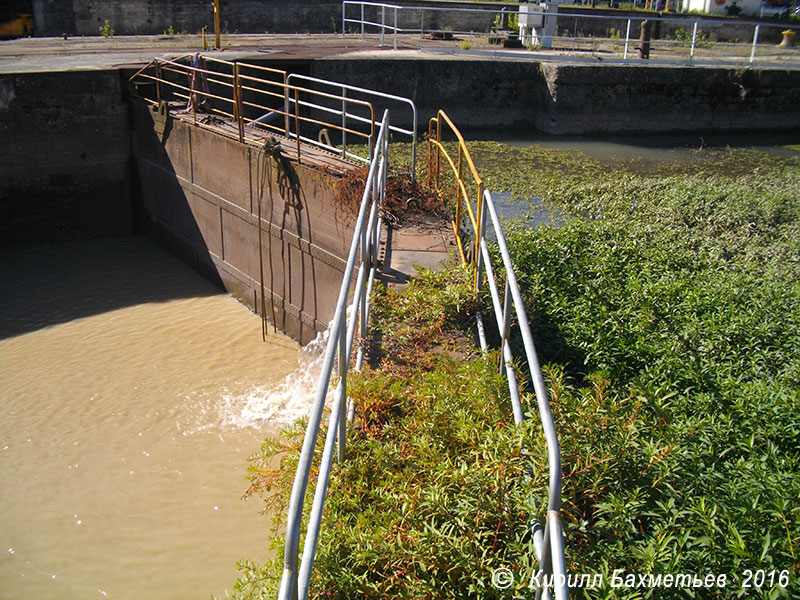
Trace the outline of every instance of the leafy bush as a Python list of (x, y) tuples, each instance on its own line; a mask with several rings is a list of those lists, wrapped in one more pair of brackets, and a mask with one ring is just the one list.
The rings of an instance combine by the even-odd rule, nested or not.
[[(564, 475), (563, 514), (569, 573), (603, 573), (601, 589), (572, 589), (572, 598), (790, 598), (796, 591), (800, 555), (800, 208), (800, 161), (744, 152), (707, 153), (692, 164), (658, 166), (654, 176), (640, 172), (638, 163), (614, 170), (582, 156), (477, 143), (471, 150), (492, 189), (523, 196), (536, 188), (564, 219), (558, 226), (509, 227), (509, 239), (546, 379), (561, 446)], [(497, 352), (482, 358), (464, 350), (476, 305), (470, 291), (470, 270), (455, 266), (440, 274), (427, 272), (404, 293), (382, 289), (375, 295), (373, 365), (350, 386), (360, 416), (349, 445), (350, 461), (334, 468), (312, 586), (313, 597), (354, 598), (529, 598), (528, 582), (535, 567), (529, 523), (541, 514), (547, 487), (546, 452), (531, 397), (523, 398), (529, 421), (513, 427), (505, 383), (497, 368)], [(269, 441), (253, 464), (253, 491), (264, 494), (281, 524), (299, 446), (298, 428), (280, 444)], [(636, 574), (726, 574), (726, 588), (610, 589), (614, 569)], [(280, 554), (272, 565), (243, 564), (238, 590), (241, 597), (273, 597), (283, 558)], [(746, 569), (776, 570), (790, 576), (789, 587), (741, 588)], [(500, 565), (514, 568), (517, 584), (504, 592), (491, 586), (491, 572)], [(523, 156), (541, 167), (508, 172)]]

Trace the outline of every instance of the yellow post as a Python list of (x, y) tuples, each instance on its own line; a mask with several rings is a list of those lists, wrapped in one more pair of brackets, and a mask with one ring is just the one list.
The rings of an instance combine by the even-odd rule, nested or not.
[(202, 45), (204, 50), (207, 50), (208, 48), (206, 37), (206, 32), (207, 26), (203, 26), (201, 32), (202, 30)]
[(215, 38), (215, 49), (219, 51), (221, 46), (220, 41), (220, 0), (214, 0), (214, 16)]

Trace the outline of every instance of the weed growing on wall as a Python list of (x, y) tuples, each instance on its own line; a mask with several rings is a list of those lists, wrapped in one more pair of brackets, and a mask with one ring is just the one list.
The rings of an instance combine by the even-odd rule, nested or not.
[(114, 36), (115, 31), (111, 25), (109, 19), (105, 19), (103, 25), (99, 29), (99, 34), (105, 38), (109, 38)]

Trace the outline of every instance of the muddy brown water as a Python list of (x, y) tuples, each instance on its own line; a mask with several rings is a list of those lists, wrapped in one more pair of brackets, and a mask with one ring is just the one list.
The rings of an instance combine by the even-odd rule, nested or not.
[(288, 337), (272, 334), (262, 342), (260, 318), (143, 237), (0, 250), (0, 570), (0, 596), (6, 600), (25, 599), (148, 598), (177, 599), (223, 597), (236, 581), (236, 561), (267, 558), (268, 522), (257, 499), (242, 500), (249, 457), (257, 451), (263, 439), (304, 412), (316, 372), (308, 367), (312, 358)]

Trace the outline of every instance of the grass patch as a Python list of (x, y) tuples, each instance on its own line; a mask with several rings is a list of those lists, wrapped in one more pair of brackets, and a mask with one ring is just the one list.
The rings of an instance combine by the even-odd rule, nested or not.
[[(480, 143), (470, 148), (490, 189), (522, 197), (541, 196), (566, 218), (559, 227), (509, 228), (510, 244), (546, 377), (562, 449), (564, 475), (563, 512), (569, 572), (604, 574), (602, 588), (571, 591), (572, 598), (789, 598), (796, 594), (800, 557), (800, 249), (800, 160), (738, 150), (706, 151), (694, 161), (659, 165), (647, 173), (637, 161), (610, 166), (574, 153)], [(314, 598), (529, 598), (528, 584), (534, 565), (529, 520), (541, 516), (546, 490), (546, 455), (531, 396), (523, 400), (531, 422), (515, 428), (495, 352), (484, 358), (465, 351), (477, 305), (469, 293), (470, 271), (457, 267), (416, 280), (405, 294), (382, 290), (375, 297), (375, 325), (383, 337), (372, 340), (372, 366), (351, 385), (359, 416), (350, 446), (351, 460), (334, 470), (312, 587)], [(253, 491), (266, 496), (272, 510), (285, 508), (299, 444), (295, 429), (279, 444), (268, 442), (253, 463)], [(726, 574), (726, 588), (611, 589), (614, 569), (637, 574)], [(270, 565), (242, 564), (239, 597), (273, 597), (283, 556)], [(772, 586), (742, 589), (745, 569), (775, 571)], [(504, 592), (491, 587), (491, 572), (500, 565), (513, 569), (517, 584)], [(777, 584), (782, 572), (789, 586)]]

